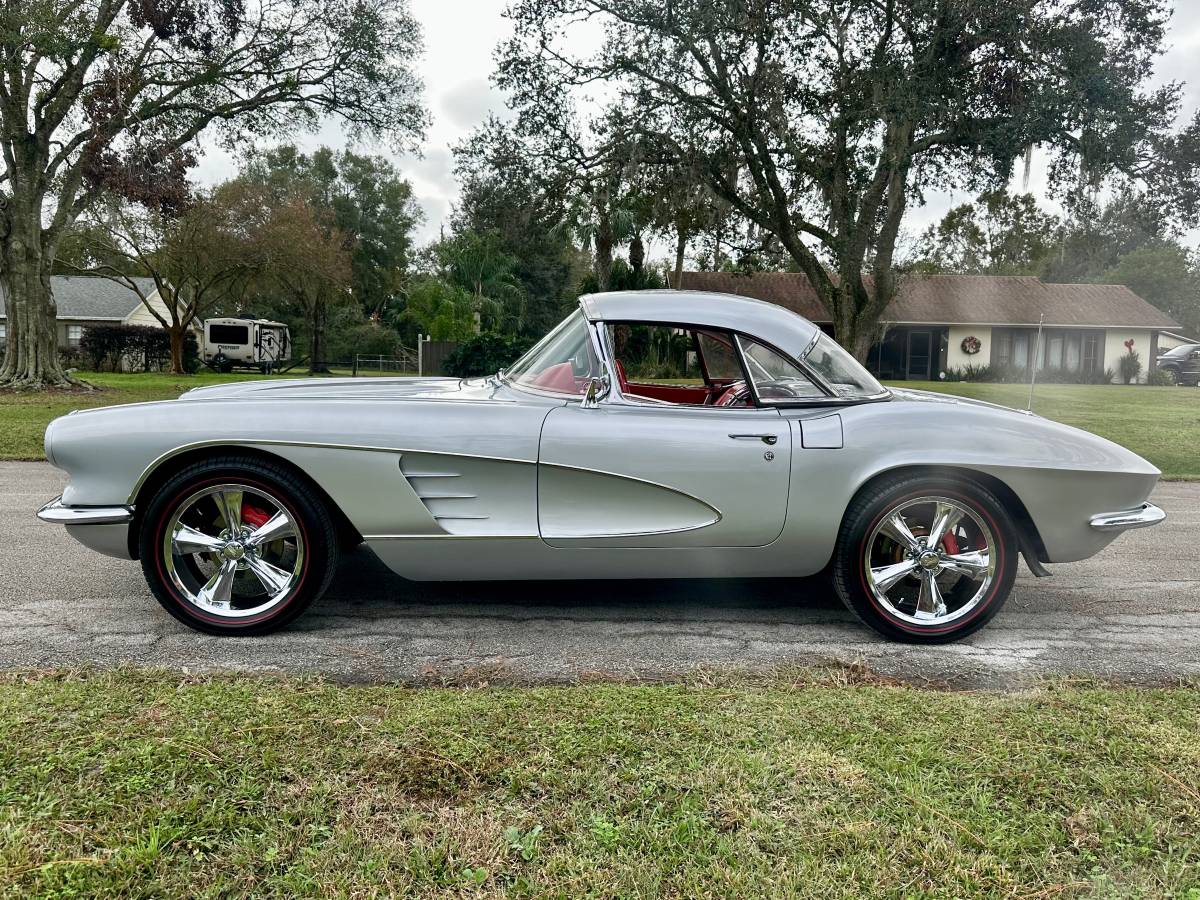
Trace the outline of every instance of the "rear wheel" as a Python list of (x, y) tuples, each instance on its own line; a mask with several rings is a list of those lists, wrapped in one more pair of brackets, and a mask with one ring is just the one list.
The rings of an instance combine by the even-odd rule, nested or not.
[(839, 535), (834, 565), (835, 587), (846, 605), (865, 623), (889, 638), (914, 642), (934, 643), (954, 641), (978, 630), (998, 612), (1010, 592), (1016, 574), (1017, 542), (1014, 528), (1001, 503), (980, 485), (964, 480), (909, 476), (886, 481), (858, 495), (848, 510)]
[(140, 555), (147, 580), (157, 599), (170, 614), (196, 630), (214, 634), (265, 634), (292, 622), (325, 590), (335, 567), (338, 553), (335, 528), (325, 507), (291, 471), (256, 459), (226, 457), (191, 466), (170, 479), (153, 498), (144, 517), (140, 538)]

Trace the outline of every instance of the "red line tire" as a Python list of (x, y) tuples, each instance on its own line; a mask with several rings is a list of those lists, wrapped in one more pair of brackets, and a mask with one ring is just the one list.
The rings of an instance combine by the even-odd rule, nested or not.
[[(251, 457), (224, 454), (189, 466), (170, 478), (152, 497), (140, 522), (139, 549), (144, 574), (154, 596), (169, 614), (194, 630), (213, 635), (262, 635), (281, 629), (299, 617), (327, 589), (337, 565), (339, 552), (336, 528), (326, 506), (303, 481), (285, 467)], [(268, 610), (260, 614), (249, 613), (237, 618), (229, 618), (205, 609), (188, 598), (171, 575), (171, 567), (178, 568), (181, 559), (177, 557), (168, 565), (167, 527), (189, 498), (211, 486), (230, 483), (240, 484), (276, 499), (280, 508), (291, 520), (298, 540), (303, 540), (303, 556), (297, 563), (294, 580)]]
[[(1009, 595), (1016, 576), (1019, 543), (1015, 528), (1002, 503), (988, 490), (969, 479), (920, 475), (899, 475), (868, 486), (853, 499), (844, 516), (835, 548), (833, 563), (833, 579), (836, 592), (850, 611), (865, 624), (889, 639), (912, 643), (936, 644), (957, 641), (979, 630), (998, 613)], [(907, 503), (932, 496), (943, 497), (965, 508), (990, 531), (994, 542), (994, 566), (991, 583), (971, 608), (952, 621), (922, 623), (912, 621), (890, 605), (882, 603), (868, 583), (867, 544), (881, 522), (893, 511)]]

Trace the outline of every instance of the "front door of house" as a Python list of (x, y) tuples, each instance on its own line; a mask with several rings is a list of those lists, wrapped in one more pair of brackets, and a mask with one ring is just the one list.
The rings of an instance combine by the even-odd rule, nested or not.
[(929, 380), (930, 372), (932, 349), (932, 331), (909, 331), (908, 337), (906, 378), (910, 380)]

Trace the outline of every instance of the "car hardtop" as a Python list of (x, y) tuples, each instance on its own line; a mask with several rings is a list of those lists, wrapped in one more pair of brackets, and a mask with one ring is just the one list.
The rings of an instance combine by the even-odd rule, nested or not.
[(818, 326), (796, 313), (775, 304), (738, 295), (700, 291), (670, 290), (612, 291), (580, 297), (580, 307), (591, 322), (634, 322), (652, 324), (699, 326), (745, 334), (776, 347), (799, 360), (821, 332)]

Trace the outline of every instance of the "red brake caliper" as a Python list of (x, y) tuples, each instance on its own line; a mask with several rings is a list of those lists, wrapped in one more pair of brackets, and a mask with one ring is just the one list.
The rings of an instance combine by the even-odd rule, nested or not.
[(247, 503), (243, 503), (242, 514), (242, 519), (244, 523), (256, 529), (262, 526), (270, 519), (270, 515), (264, 511)]
[(942, 543), (948, 555), (954, 555), (959, 554), (960, 550), (957, 538), (953, 533), (949, 532), (943, 537)]

